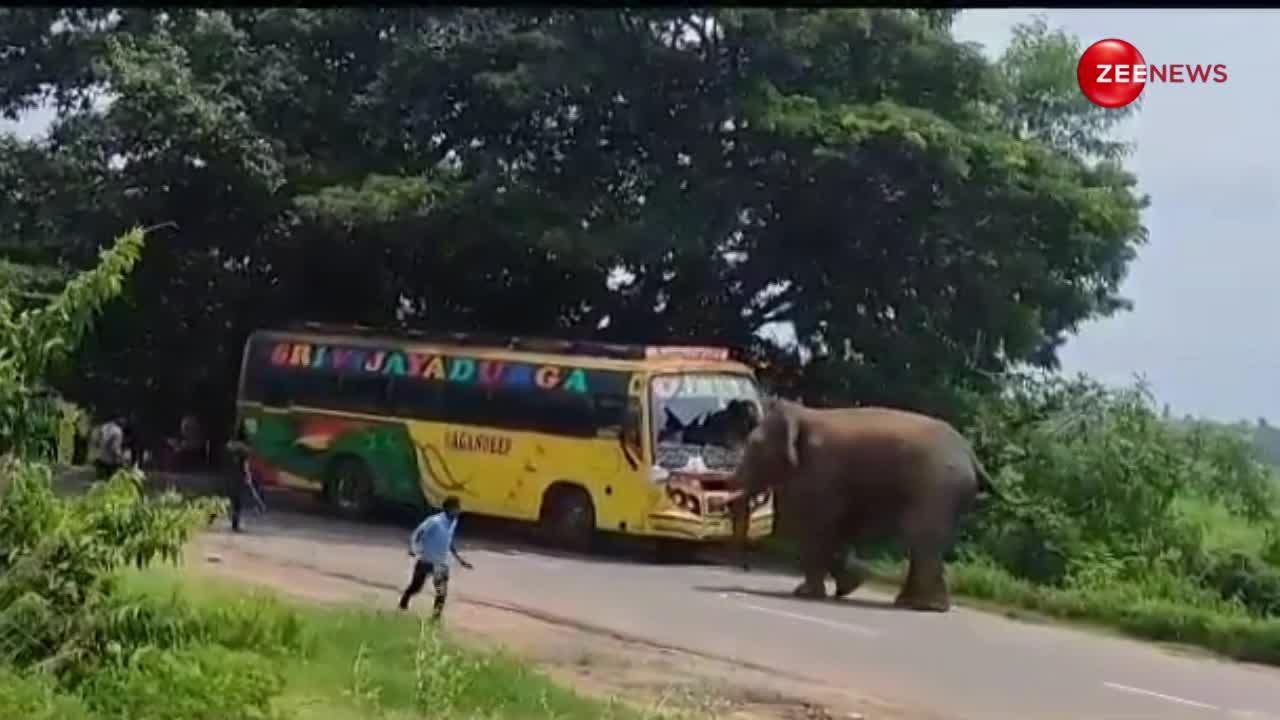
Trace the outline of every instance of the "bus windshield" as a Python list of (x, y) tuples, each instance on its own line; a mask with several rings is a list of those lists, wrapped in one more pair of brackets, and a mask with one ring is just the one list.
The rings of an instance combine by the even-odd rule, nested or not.
[(730, 469), (734, 462), (734, 450), (760, 411), (760, 396), (755, 382), (748, 376), (724, 373), (684, 373), (655, 376), (651, 381), (653, 434), (657, 464), (668, 469), (677, 469), (687, 466), (694, 456), (699, 456), (706, 467), (719, 470)]

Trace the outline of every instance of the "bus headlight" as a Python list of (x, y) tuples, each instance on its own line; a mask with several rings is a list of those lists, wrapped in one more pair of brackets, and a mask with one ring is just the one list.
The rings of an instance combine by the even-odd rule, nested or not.
[(766, 490), (751, 496), (749, 503), (749, 510), (753, 512), (768, 503), (770, 499), (770, 492)]
[(682, 509), (695, 514), (699, 514), (701, 505), (697, 497), (678, 489), (669, 489), (668, 494), (674, 504)]

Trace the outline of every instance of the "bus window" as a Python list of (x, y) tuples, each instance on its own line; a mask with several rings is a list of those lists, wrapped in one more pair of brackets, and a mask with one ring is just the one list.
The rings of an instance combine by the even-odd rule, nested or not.
[(625, 400), (621, 397), (584, 395), (531, 389), (489, 388), (472, 385), (444, 385), (443, 397), (432, 419), (443, 422), (476, 425), (513, 430), (590, 437), (606, 432), (615, 437), (621, 432), (621, 418)]
[[(389, 379), (385, 376), (371, 375), (367, 376), (357, 375), (346, 375), (339, 378), (336, 395), (329, 395), (339, 409), (363, 414), (384, 414), (388, 411), (389, 399)], [(323, 406), (324, 401), (318, 398), (317, 405)], [(317, 378), (325, 376), (319, 374), (311, 376)]]
[(328, 374), (278, 372), (274, 374), (286, 377), (287, 381), (281, 389), (286, 393), (285, 405), (322, 408), (332, 406), (339, 397), (339, 380), (337, 376)]
[(609, 437), (617, 437), (622, 434), (624, 424), (628, 398), (621, 395), (601, 395), (594, 398), (595, 410), (592, 424), (596, 434)]
[(501, 390), (500, 417), (494, 417), (495, 424), (501, 424), (516, 430), (589, 437), (597, 434), (594, 401), (591, 396), (551, 391), (525, 390)]
[(493, 407), (497, 391), (482, 386), (452, 383), (443, 383), (439, 413), (435, 419), (439, 421), (460, 424), (502, 427), (497, 421), (502, 418), (504, 414), (501, 409)]
[(260, 402), (269, 407), (281, 408), (289, 406), (290, 394), (286, 378), (277, 374), (263, 375), (262, 381), (256, 390), (260, 391), (260, 395), (249, 395), (250, 399)]
[(694, 450), (702, 453), (708, 465), (731, 467), (736, 449), (759, 418), (760, 403), (759, 392), (753, 380), (743, 376), (715, 373), (686, 373), (664, 375), (653, 378), (650, 385), (653, 412), (652, 427), (655, 458), (663, 467), (680, 466)]
[(442, 389), (439, 383), (424, 382), (414, 379), (397, 378), (392, 380), (389, 390), (389, 411), (395, 416), (427, 420), (443, 418), (443, 402)]

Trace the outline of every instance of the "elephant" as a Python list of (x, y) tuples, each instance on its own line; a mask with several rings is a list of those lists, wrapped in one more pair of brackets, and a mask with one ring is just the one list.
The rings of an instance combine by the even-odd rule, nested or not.
[(968, 440), (949, 423), (927, 415), (884, 407), (814, 408), (776, 398), (746, 437), (732, 478), (729, 499), (734, 544), (744, 571), (749, 497), (769, 488), (782, 493), (788, 520), (800, 550), (804, 580), (793, 591), (797, 597), (826, 598), (826, 576), (835, 577), (837, 598), (851, 594), (869, 577), (862, 563), (846, 563), (852, 545), (858, 541), (896, 536), (907, 550), (909, 569), (894, 605), (920, 611), (947, 612), (952, 605), (944, 576), (944, 557), (962, 517), (973, 509), (979, 494), (1000, 497)]

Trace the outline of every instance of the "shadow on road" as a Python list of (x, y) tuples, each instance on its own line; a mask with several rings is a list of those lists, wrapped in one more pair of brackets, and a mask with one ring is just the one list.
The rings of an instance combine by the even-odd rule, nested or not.
[(741, 586), (715, 586), (695, 585), (692, 589), (698, 592), (723, 594), (728, 593), (734, 593), (751, 596), (790, 600), (799, 602), (835, 605), (871, 610), (883, 611), (902, 612), (902, 608), (896, 607), (891, 601), (865, 598), (851, 597), (838, 598), (830, 597), (824, 599), (806, 598), (797, 597), (788, 591), (753, 589)]

